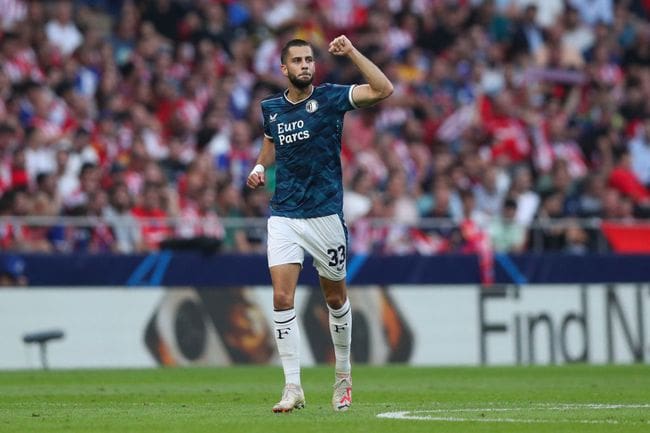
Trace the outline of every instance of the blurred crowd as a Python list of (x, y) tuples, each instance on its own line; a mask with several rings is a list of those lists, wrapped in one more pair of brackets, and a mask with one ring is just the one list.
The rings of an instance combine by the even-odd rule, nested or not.
[[(497, 251), (520, 252), (536, 249), (581, 253), (594, 248), (599, 228), (584, 221), (645, 219), (650, 215), (650, 0), (244, 0), (56, 1), (0, 0), (0, 250), (51, 252), (135, 252), (168, 248), (195, 248), (246, 253), (265, 253), (265, 225), (236, 223), (244, 218), (266, 218), (274, 178), (264, 190), (246, 190), (245, 180), (256, 159), (263, 134), (259, 100), (284, 88), (278, 56), (285, 41), (297, 37), (311, 41), (317, 52), (317, 82), (356, 83), (364, 81), (350, 62), (327, 54), (327, 43), (342, 33), (386, 72), (395, 85), (395, 94), (378, 106), (347, 113), (343, 135), (344, 211), (350, 231), (352, 252), (394, 254)], [(46, 218), (85, 217), (73, 225)]]

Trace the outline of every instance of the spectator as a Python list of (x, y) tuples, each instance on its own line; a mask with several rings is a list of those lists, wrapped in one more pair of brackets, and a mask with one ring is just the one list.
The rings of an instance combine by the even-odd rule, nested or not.
[(131, 213), (138, 222), (140, 229), (140, 237), (146, 250), (157, 250), (161, 242), (169, 236), (171, 231), (167, 221), (168, 214), (163, 207), (163, 198), (160, 190), (160, 186), (150, 183), (146, 183), (143, 188), (141, 202), (132, 208)]
[(634, 137), (629, 141), (628, 146), (631, 162), (632, 169), (636, 177), (646, 188), (650, 188), (650, 117), (648, 117), (637, 127), (637, 131)]
[(46, 230), (40, 225), (29, 224), (24, 221), (25, 218), (34, 215), (34, 200), (26, 190), (17, 189), (6, 193), (10, 204), (10, 215), (17, 217), (7, 224), (5, 228), (4, 242), (9, 250), (32, 252), (49, 252), (53, 249), (47, 238)]
[(506, 175), (502, 175), (495, 167), (491, 166), (486, 169), (481, 182), (474, 187), (474, 193), (476, 197), (477, 208), (489, 216), (494, 217), (501, 214), (502, 205), (509, 186), (509, 179)]
[(426, 218), (438, 218), (442, 219), (451, 218), (453, 214), (452, 211), (452, 203), (451, 190), (446, 179), (439, 177), (434, 182), (432, 189), (432, 204), (430, 210), (423, 215)]
[(122, 253), (135, 253), (144, 250), (141, 229), (137, 220), (132, 211), (133, 207), (133, 202), (126, 185), (122, 183), (118, 183), (113, 186), (111, 190), (108, 205), (102, 209), (102, 213), (108, 225), (110, 226), (115, 238), (115, 251)]
[(35, 190), (36, 194), (42, 194), (51, 206), (53, 215), (56, 215), (61, 206), (61, 198), (58, 191), (58, 185), (56, 173), (43, 172), (45, 173), (39, 173), (36, 177), (36, 186)]
[(519, 253), (523, 251), (526, 245), (526, 228), (516, 220), (517, 207), (517, 203), (513, 198), (509, 198), (504, 201), (502, 215), (498, 216), (491, 221), (489, 228), (489, 233), (492, 246), (495, 252), (504, 253)]
[(476, 226), (476, 230), (484, 231), (488, 227), (490, 220), (490, 216), (477, 207), (476, 196), (470, 189), (463, 189), (460, 194), (460, 198), (462, 207), (462, 220), (454, 219), (461, 222), (461, 225), (463, 221), (470, 221)]
[(178, 2), (170, 0), (154, 0), (148, 2), (143, 14), (143, 20), (153, 23), (157, 32), (171, 40), (177, 40), (179, 18), (183, 16), (185, 12), (182, 7)]
[(54, 17), (46, 24), (45, 31), (49, 41), (53, 43), (61, 52), (65, 56), (69, 55), (83, 43), (83, 36), (73, 21), (73, 5), (71, 0), (57, 0), (54, 4)]
[(589, 249), (589, 237), (586, 231), (575, 222), (571, 222), (566, 229), (565, 236), (565, 244), (564, 251), (570, 254), (581, 255), (587, 253)]
[(533, 247), (535, 250), (552, 251), (557, 251), (562, 250), (565, 246), (565, 227), (562, 219), (565, 215), (563, 209), (564, 196), (561, 191), (551, 190), (543, 199), (535, 221), (535, 227), (532, 232), (532, 236)]
[(630, 158), (630, 153), (626, 150), (622, 150), (618, 156), (616, 164), (609, 177), (609, 185), (616, 189), (623, 194), (631, 198), (636, 205), (643, 207), (650, 207), (650, 192), (639, 180), (636, 176), (633, 170)]
[(108, 197), (106, 192), (102, 190), (98, 190), (88, 194), (88, 201), (85, 206), (78, 208), (73, 211), (81, 216), (86, 217), (88, 224), (75, 227), (71, 230), (71, 250), (76, 251), (94, 253), (103, 253), (115, 251), (116, 243), (114, 234), (109, 223), (99, 218), (103, 216), (108, 205)]
[[(245, 227), (243, 231), (238, 231), (235, 235), (236, 251), (244, 253), (262, 253), (266, 251), (266, 225), (253, 225)], [(262, 218), (267, 216), (267, 205), (268, 197), (266, 191), (262, 189), (251, 190), (246, 187), (244, 195), (244, 199), (243, 216), (251, 218)]]
[[(217, 199), (217, 212), (220, 217), (232, 220), (243, 217), (243, 200), (241, 195), (237, 189), (229, 182), (223, 182), (219, 184)], [(243, 240), (246, 237), (244, 228), (240, 226), (233, 226), (225, 225), (222, 248), (227, 251), (237, 251), (239, 245), (246, 245)]]
[(612, 0), (568, 0), (568, 3), (580, 13), (583, 21), (590, 25), (594, 25), (600, 22), (607, 24), (611, 24), (613, 21), (613, 4)]
[(534, 4), (537, 8), (536, 20), (539, 25), (544, 28), (548, 28), (560, 19), (565, 9), (565, 0), (523, 0), (518, 2), (521, 3)]
[(528, 4), (525, 8), (520, 21), (517, 26), (513, 37), (512, 50), (517, 53), (521, 52), (535, 55), (543, 46), (544, 40), (542, 28), (537, 22), (536, 18), (538, 14), (538, 8), (536, 4)]
[(18, 144), (16, 128), (8, 123), (4, 122), (0, 124), (0, 196), (5, 191), (12, 187), (12, 153)]
[(31, 184), (36, 182), (37, 175), (40, 173), (53, 173), (56, 169), (56, 152), (54, 148), (47, 143), (47, 139), (40, 129), (34, 128), (28, 128), (26, 132), (26, 142), (25, 159), (28, 178)]
[(603, 199), (605, 194), (606, 180), (601, 174), (592, 174), (585, 179), (582, 192), (577, 199), (577, 215), (584, 218), (587, 217), (596, 217), (603, 216)]
[(2, 69), (7, 78), (12, 84), (16, 84), (24, 82), (28, 80), (41, 81), (44, 79), (43, 71), (38, 64), (36, 54), (33, 48), (25, 44), (18, 33), (8, 32), (3, 34), (0, 44), (0, 50), (3, 60)]
[(25, 149), (21, 147), (15, 147), (10, 169), (10, 181), (9, 183), (13, 189), (27, 190), (29, 186), (29, 177), (26, 165)]
[(385, 193), (386, 200), (393, 203), (394, 215), (395, 221), (400, 224), (414, 225), (418, 222), (419, 214), (416, 202), (409, 190), (406, 175), (403, 171), (395, 171), (390, 174)]
[(136, 46), (139, 16), (139, 12), (135, 5), (135, 2), (127, 1), (123, 3), (118, 20), (115, 24), (115, 30), (109, 38), (110, 44), (113, 54), (115, 63), (119, 66), (126, 64), (129, 60)]
[(516, 167), (513, 177), (512, 185), (509, 194), (516, 202), (516, 222), (525, 227), (529, 227), (533, 220), (538, 208), (540, 201), (539, 195), (532, 189), (532, 175), (530, 169), (525, 166)]
[(459, 233), (460, 237), (459, 242), (460, 251), (466, 253), (477, 254), (479, 261), (479, 265), (481, 276), (481, 282), (484, 284), (492, 284), (494, 281), (494, 251), (490, 235), (486, 229), (487, 223), (484, 215), (477, 211), (474, 194), (468, 190), (464, 190), (461, 194), (464, 218), (459, 225)]
[(351, 188), (344, 191), (343, 211), (347, 222), (351, 225), (359, 218), (366, 216), (371, 209), (372, 203), (370, 196), (374, 186), (371, 178), (368, 172), (361, 168), (355, 175), (351, 183)]
[(4, 31), (13, 30), (15, 25), (25, 19), (27, 15), (27, 5), (25, 1), (21, 0), (2, 0), (0, 3), (0, 10), (2, 10), (2, 17), (0, 29)]
[(25, 263), (23, 259), (17, 256), (3, 254), (0, 258), (0, 287), (8, 287), (6, 286), (15, 287), (26, 286), (28, 283), (28, 279), (25, 273)]
[(216, 190), (210, 186), (200, 191), (196, 202), (187, 203), (181, 210), (180, 221), (176, 229), (176, 234), (182, 238), (189, 239), (195, 239), (199, 238), (212, 240), (216, 242), (220, 243), (224, 236), (224, 229), (216, 210), (216, 203), (217, 199)]
[(542, 68), (557, 69), (579, 69), (583, 67), (585, 63), (583, 56), (575, 46), (570, 45), (562, 38), (564, 31), (562, 24), (558, 22), (548, 29), (546, 33), (545, 42), (534, 54), (536, 64)]
[(593, 29), (584, 23), (577, 9), (571, 7), (567, 7), (562, 21), (565, 27), (564, 35), (562, 38), (562, 43), (577, 48), (583, 55), (592, 47), (595, 40), (595, 37)]

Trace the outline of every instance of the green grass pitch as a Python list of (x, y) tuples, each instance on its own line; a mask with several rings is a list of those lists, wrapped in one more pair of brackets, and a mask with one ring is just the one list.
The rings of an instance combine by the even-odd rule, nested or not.
[(280, 397), (282, 377), (280, 367), (185, 368), (130, 370), (87, 370), (17, 371), (0, 373), (0, 432), (28, 433), (33, 432), (152, 432), (262, 432), (266, 433), (319, 432), (387, 432), (470, 433), (474, 432), (523, 433), (529, 432), (616, 433), (650, 432), (650, 365), (612, 366), (579, 366), (558, 367), (420, 368), (403, 366), (383, 367), (354, 366), (353, 408), (347, 413), (334, 413), (330, 406), (333, 372), (331, 366), (304, 369), (303, 381), (307, 402), (305, 409), (289, 414), (272, 414), (271, 407)]

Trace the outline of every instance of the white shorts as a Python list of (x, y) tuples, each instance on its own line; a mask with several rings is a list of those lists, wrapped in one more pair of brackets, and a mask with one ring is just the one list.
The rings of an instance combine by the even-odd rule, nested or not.
[(322, 217), (301, 219), (271, 216), (268, 221), (268, 247), (267, 251), (269, 267), (292, 263), (299, 263), (302, 267), (305, 251), (313, 257), (314, 266), (318, 272), (319, 276), (335, 281), (343, 280), (346, 276), (347, 246), (346, 230), (343, 221), (337, 214)]

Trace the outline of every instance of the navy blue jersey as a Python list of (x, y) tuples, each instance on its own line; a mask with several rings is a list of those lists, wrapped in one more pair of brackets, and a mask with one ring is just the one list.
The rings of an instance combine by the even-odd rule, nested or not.
[(314, 87), (310, 96), (301, 101), (293, 103), (286, 98), (286, 93), (274, 95), (261, 102), (265, 136), (274, 142), (276, 166), (276, 185), (274, 195), (271, 201), (271, 214), (291, 218), (311, 218), (335, 214), (342, 215), (343, 191), (340, 155), (344, 113), (355, 108), (352, 98), (352, 90), (354, 86), (344, 85), (324, 84)]

